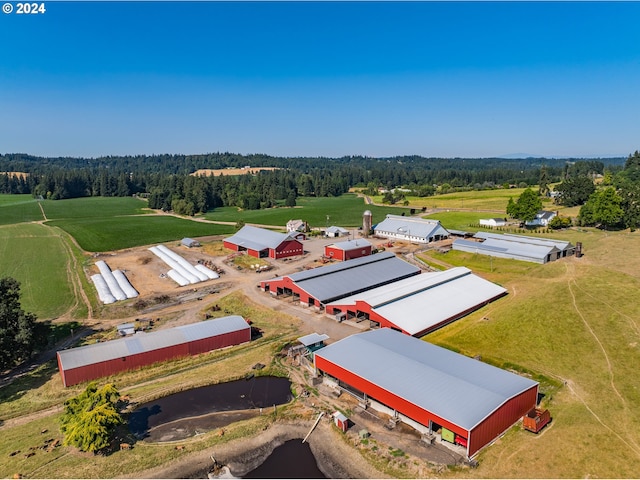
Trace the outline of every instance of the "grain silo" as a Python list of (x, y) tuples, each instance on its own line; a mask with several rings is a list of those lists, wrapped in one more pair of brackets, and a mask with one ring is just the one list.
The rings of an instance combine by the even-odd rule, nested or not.
[(365, 237), (369, 236), (369, 235), (372, 231), (372, 213), (370, 210), (366, 210), (363, 214), (363, 233)]

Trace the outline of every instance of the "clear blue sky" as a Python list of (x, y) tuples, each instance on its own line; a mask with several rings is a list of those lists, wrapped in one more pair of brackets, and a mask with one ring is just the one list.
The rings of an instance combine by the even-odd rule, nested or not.
[(520, 153), (551, 156), (628, 155), (640, 146), (640, 3), (552, 2), (350, 2), (48, 2), (45, 15), (0, 14), (0, 153), (20, 152), (48, 156), (89, 156), (162, 153), (201, 153), (223, 151), (291, 156), (405, 155), (481, 157)]

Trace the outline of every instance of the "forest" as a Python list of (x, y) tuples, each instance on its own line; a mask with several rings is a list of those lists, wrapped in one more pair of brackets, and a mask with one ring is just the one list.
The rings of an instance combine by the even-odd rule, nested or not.
[[(393, 189), (399, 187), (409, 190), (411, 195), (424, 197), (449, 191), (493, 188), (512, 185), (526, 186), (539, 184), (542, 170), (548, 183), (563, 181), (569, 176), (614, 173), (622, 169), (625, 158), (589, 159), (571, 159), (431, 158), (408, 156), (377, 158), (354, 156), (335, 158), (287, 158), (262, 155), (243, 155), (228, 153), (212, 153), (200, 155), (153, 155), (89, 158), (49, 158), (20, 154), (0, 154), (0, 171), (9, 173), (0, 176), (0, 193), (25, 193), (51, 200), (93, 196), (119, 196), (142, 195), (148, 198), (150, 207), (187, 215), (202, 213), (220, 206), (234, 206), (246, 209), (268, 208), (277, 205), (295, 206), (297, 197), (304, 196), (324, 197), (341, 195), (354, 186), (373, 193), (379, 188)], [(212, 169), (245, 166), (278, 168), (253, 175), (221, 176), (192, 176), (197, 169)], [(27, 175), (17, 175), (9, 172), (21, 172)]]

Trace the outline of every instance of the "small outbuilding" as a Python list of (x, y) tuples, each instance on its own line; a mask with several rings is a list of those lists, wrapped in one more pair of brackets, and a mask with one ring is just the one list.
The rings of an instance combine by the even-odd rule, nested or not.
[(372, 251), (372, 247), (371, 243), (363, 239), (357, 239), (355, 240), (351, 240), (335, 243), (324, 247), (324, 256), (333, 259), (343, 261), (361, 257), (371, 255)]
[(488, 219), (480, 219), (479, 222), (480, 226), (488, 227), (492, 228), (506, 226), (507, 222), (505, 218), (490, 218)]
[(200, 242), (196, 240), (189, 238), (184, 237), (181, 241), (181, 244), (189, 248), (201, 246)]
[(224, 247), (239, 252), (245, 252), (250, 255), (257, 258), (270, 258), (277, 259), (300, 255), (304, 253), (303, 245), (295, 236), (293, 232), (286, 234), (280, 233), (265, 229), (247, 225), (240, 229), (236, 234), (223, 240)]
[(349, 421), (347, 417), (345, 415), (338, 411), (337, 411), (333, 413), (334, 423), (338, 429), (344, 433), (348, 430), (348, 426)]
[(133, 323), (124, 323), (126, 324), (121, 324), (117, 326), (117, 330), (120, 336), (133, 335), (135, 332), (135, 324)]
[(327, 237), (331, 237), (333, 238), (337, 237), (348, 236), (349, 235), (349, 231), (341, 227), (335, 226), (331, 226), (326, 229), (325, 234)]

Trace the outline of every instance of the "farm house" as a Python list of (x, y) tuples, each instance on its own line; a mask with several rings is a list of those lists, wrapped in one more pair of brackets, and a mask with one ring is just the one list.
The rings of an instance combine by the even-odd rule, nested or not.
[(366, 405), (389, 413), (395, 419), (407, 423), (421, 432), (465, 447), (467, 456), (471, 458), (508, 429), (536, 405), (538, 393), (537, 382), (389, 329), (380, 329), (352, 335), (315, 352), (314, 362), (317, 371), (323, 373), (327, 383), (355, 395)]
[(224, 239), (224, 247), (239, 252), (245, 251), (250, 255), (257, 258), (267, 258), (279, 259), (303, 254), (304, 252), (302, 243), (297, 239), (293, 233), (285, 234), (275, 232), (261, 228), (250, 226), (245, 226), (231, 237)]
[(467, 267), (458, 267), (440, 272), (431, 272), (408, 278), (329, 303), (325, 307), (327, 314), (341, 316), (345, 319), (368, 320), (377, 324), (381, 327), (388, 327), (412, 336), (422, 336), (464, 316), (494, 300), (506, 294), (507, 290), (472, 273)]
[(420, 269), (396, 257), (393, 253), (385, 252), (377, 254), (346, 261), (338, 264), (334, 264), (262, 281), (260, 285), (261, 289), (269, 292), (274, 296), (291, 296), (305, 306), (312, 306), (321, 310), (327, 303), (361, 292), (397, 281), (411, 276), (420, 274)]
[(570, 242), (550, 239), (510, 234), (497, 234), (486, 232), (478, 232), (473, 237), (479, 241), (455, 239), (452, 245), (453, 250), (456, 250), (503, 258), (507, 258), (543, 264), (561, 258), (575, 254), (575, 247)]
[(235, 315), (149, 333), (140, 332), (125, 338), (78, 347), (57, 352), (58, 367), (65, 387), (149, 365), (154, 363), (191, 355), (195, 355), (230, 346), (248, 342), (251, 338), (251, 326), (240, 316)]
[(345, 241), (332, 244), (324, 247), (324, 256), (333, 259), (343, 261), (361, 257), (371, 255), (372, 251), (372, 247), (371, 243), (363, 239), (357, 239), (355, 240)]
[(374, 227), (374, 233), (378, 236), (391, 239), (420, 243), (428, 243), (445, 239), (449, 237), (449, 232), (436, 220), (427, 220), (420, 218), (403, 216), (388, 214), (385, 219)]

